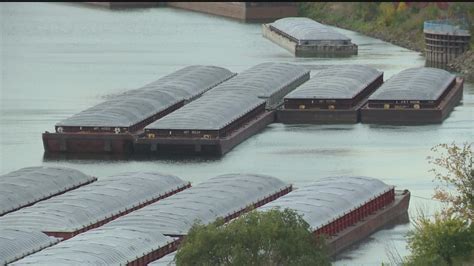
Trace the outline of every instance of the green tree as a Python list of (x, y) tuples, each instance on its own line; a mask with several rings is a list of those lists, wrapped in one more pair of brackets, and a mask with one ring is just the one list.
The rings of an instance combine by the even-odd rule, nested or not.
[(330, 265), (324, 238), (314, 236), (308, 224), (294, 211), (287, 209), (282, 211), (274, 210), (263, 212), (252, 211), (227, 224), (220, 220), (208, 225), (194, 224), (177, 252), (176, 259), (177, 265)]
[(461, 147), (453, 144), (441, 144), (433, 147), (432, 152), (441, 153), (434, 157), (428, 157), (430, 163), (437, 167), (429, 170), (435, 174), (435, 180), (441, 181), (442, 185), (436, 188), (433, 198), (439, 200), (445, 204), (440, 213), (435, 213), (433, 221), (423, 215), (413, 220), (415, 229), (408, 233), (408, 246), (412, 254), (406, 258), (404, 264), (409, 265), (471, 265), (474, 261), (474, 225), (473, 221), (474, 205), (474, 184), (473, 153), (471, 149), (471, 144), (466, 143)]
[(474, 153), (471, 149), (471, 144), (465, 143), (461, 148), (455, 144), (453, 142), (451, 145), (445, 144), (438, 145), (432, 148), (432, 151), (442, 153), (436, 157), (429, 157), (429, 162), (441, 169), (434, 168), (429, 170), (435, 174), (435, 179), (442, 182), (443, 186), (436, 187), (434, 198), (446, 204), (442, 211), (442, 215), (449, 216), (455, 215), (472, 222), (474, 217), (474, 180), (473, 157)]
[(474, 247), (474, 227), (465, 220), (458, 217), (445, 217), (441, 215), (436, 215), (433, 222), (429, 218), (423, 217), (419, 218), (414, 222), (415, 226), (415, 230), (408, 233), (408, 246), (412, 253), (406, 260), (405, 265), (418, 265), (422, 266), (427, 265), (461, 265), (468, 260), (472, 259)]

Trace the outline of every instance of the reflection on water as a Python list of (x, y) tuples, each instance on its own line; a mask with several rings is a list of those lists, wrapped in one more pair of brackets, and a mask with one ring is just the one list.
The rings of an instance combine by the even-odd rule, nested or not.
[[(346, 30), (337, 29), (359, 45), (359, 55), (346, 58), (295, 58), (285, 50), (262, 37), (260, 24), (247, 24), (224, 18), (169, 8), (116, 11), (53, 3), (1, 3), (0, 7), (2, 28), (2, 61), (0, 65), (3, 77), (0, 98), (0, 175), (22, 167), (40, 165), (72, 167), (99, 177), (126, 171), (141, 170), (171, 173), (196, 183), (219, 174), (245, 172), (272, 175), (300, 187), (311, 181), (327, 176), (342, 175), (364, 175), (378, 178), (399, 188), (408, 188), (413, 196), (409, 206), (411, 212), (420, 206), (430, 206), (434, 211), (438, 206), (436, 202), (424, 199), (431, 197), (434, 186), (426, 159), (431, 147), (439, 143), (473, 141), (474, 86), (466, 83), (463, 101), (443, 124), (420, 126), (385, 126), (360, 124), (350, 125), (291, 125), (273, 124), (236, 147), (222, 158), (159, 158), (147, 157), (105, 158), (95, 157), (82, 158), (76, 156), (44, 157), (41, 132), (54, 130), (55, 123), (82, 110), (129, 89), (135, 89), (187, 65), (198, 64), (217, 65), (239, 72), (257, 64), (270, 61), (300, 64), (316, 71), (329, 65), (346, 64), (366, 64), (384, 71), (385, 80), (405, 68), (423, 66), (425, 61), (418, 53)], [(338, 260), (336, 264), (377, 265), (388, 260), (383, 244), (392, 242), (402, 255), (407, 254), (404, 236), (411, 225), (405, 224), (378, 232), (354, 249), (346, 251)]]

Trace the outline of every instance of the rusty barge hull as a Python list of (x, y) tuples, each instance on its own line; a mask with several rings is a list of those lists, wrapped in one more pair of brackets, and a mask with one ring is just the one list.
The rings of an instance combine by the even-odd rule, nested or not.
[(410, 197), (410, 192), (406, 190), (404, 191), (396, 191), (395, 200), (393, 203), (374, 213), (365, 218), (364, 220), (354, 225), (347, 228), (328, 240), (328, 250), (330, 255), (334, 256), (343, 251), (352, 245), (362, 240), (383, 227), (390, 224), (393, 224), (407, 217)]
[(49, 133), (47, 132), (42, 134), (44, 149), (46, 153), (56, 153), (60, 152), (75, 153), (129, 153), (133, 152), (133, 145), (134, 135), (130, 134), (113, 134), (99, 133), (95, 134), (87, 133)]
[(160, 154), (194, 154), (217, 155), (223, 155), (242, 142), (261, 131), (268, 125), (275, 121), (275, 111), (268, 111), (258, 115), (226, 137), (213, 139), (173, 137), (173, 138), (158, 137), (153, 139), (147, 138), (138, 138), (135, 142), (134, 148), (137, 153)]
[(364, 123), (385, 124), (404, 125), (410, 125), (433, 124), (442, 123), (449, 115), (453, 111), (454, 107), (458, 105), (462, 99), (463, 95), (463, 79), (456, 80), (456, 84), (435, 108), (407, 109), (393, 109), (373, 108), (369, 108), (367, 103), (361, 110), (361, 122)]
[(276, 117), (276, 122), (287, 124), (321, 124), (325, 123), (330, 124), (353, 124), (359, 122), (359, 110), (355, 108), (352, 108), (348, 110), (300, 110), (282, 109), (277, 111)]

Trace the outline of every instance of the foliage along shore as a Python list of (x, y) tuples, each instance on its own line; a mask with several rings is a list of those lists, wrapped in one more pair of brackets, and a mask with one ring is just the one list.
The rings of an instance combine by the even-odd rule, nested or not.
[[(440, 2), (445, 4), (444, 6), (436, 3), (420, 2), (425, 4), (408, 3), (404, 2), (301, 2), (299, 5), (299, 12), (300, 16), (308, 17), (322, 23), (362, 33), (368, 36), (383, 40), (405, 48), (423, 53), (424, 49), (423, 23), (427, 20), (446, 19), (463, 19), (469, 26), (470, 32), (474, 32), (474, 3), (465, 2), (463, 3), (452, 3)], [(473, 65), (474, 59), (474, 38), (471, 38), (471, 50), (464, 53), (448, 65), (448, 69), (459, 73), (466, 78), (467, 81), (474, 82), (474, 69)]]

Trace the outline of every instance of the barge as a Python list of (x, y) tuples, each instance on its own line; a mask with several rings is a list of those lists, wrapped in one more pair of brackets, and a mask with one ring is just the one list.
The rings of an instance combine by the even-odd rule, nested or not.
[(418, 67), (405, 70), (397, 74), (384, 83), (378, 90), (369, 97), (368, 101), (361, 110), (361, 122), (366, 123), (389, 124), (401, 124), (405, 125), (441, 123), (460, 102), (462, 100), (464, 80), (444, 70), (426, 67)]
[(360, 65), (343, 65), (329, 68), (316, 73), (311, 79), (284, 97), (284, 106), (276, 111), (276, 122), (289, 124), (302, 123), (359, 123), (359, 112), (362, 105), (366, 103), (368, 96), (374, 92), (383, 82), (383, 73), (371, 67)]
[(322, 57), (345, 56), (357, 55), (358, 51), (358, 46), (352, 43), (350, 38), (326, 26), (308, 18), (298, 17), (287, 17), (276, 21), (272, 23), (262, 25), (262, 35), (269, 40), (287, 50), (297, 57)]
[(235, 74), (226, 69), (213, 66), (201, 66), (197, 65), (186, 67), (138, 89), (132, 90), (83, 111), (56, 124), (54, 133), (45, 132), (42, 136), (45, 152), (92, 153), (129, 153), (133, 151), (134, 136), (141, 133), (145, 126), (165, 116), (197, 98), (206, 91), (233, 77)]
[(205, 93), (202, 97), (167, 116), (145, 127), (144, 135), (135, 141), (135, 150), (139, 152), (165, 154), (169, 153), (188, 154), (212, 154), (223, 155), (235, 146), (273, 122), (275, 117), (274, 109), (281, 104), (284, 96), (309, 79), (309, 71), (299, 66), (281, 63), (265, 63), (253, 67), (241, 73), (236, 77), (224, 83)]
[(107, 178), (102, 178), (92, 184), (38, 203), (9, 214), (0, 217), (0, 229), (17, 229), (43, 232), (47, 235), (65, 240), (87, 231), (101, 226), (126, 214), (173, 195), (190, 187), (190, 183), (182, 180), (177, 177), (154, 172), (130, 172), (117, 174)]
[(89, 176), (77, 170), (63, 167), (26, 167), (0, 176), (0, 216), (7, 215), (8, 213), (15, 212), (21, 209), (62, 194), (69, 191), (80, 188), (97, 180), (96, 177)]
[(395, 191), (394, 186), (389, 186), (379, 180), (367, 177), (331, 177), (321, 179), (294, 191), (256, 210), (263, 211), (271, 209), (282, 209), (289, 208), (295, 210), (309, 225), (315, 235), (324, 235), (327, 241), (330, 255), (334, 256), (350, 246), (365, 238), (385, 225), (395, 222), (401, 217), (407, 215), (408, 211), (410, 195), (408, 191)]
[(85, 232), (20, 260), (12, 265), (36, 264), (71, 264), (146, 265), (150, 262), (158, 259), (176, 250), (181, 239), (189, 230), (197, 219), (206, 225), (221, 217), (227, 221), (236, 217), (252, 208), (256, 208), (290, 192), (292, 186), (270, 176), (247, 174), (228, 174), (212, 178), (184, 191), (119, 218), (96, 229)]

